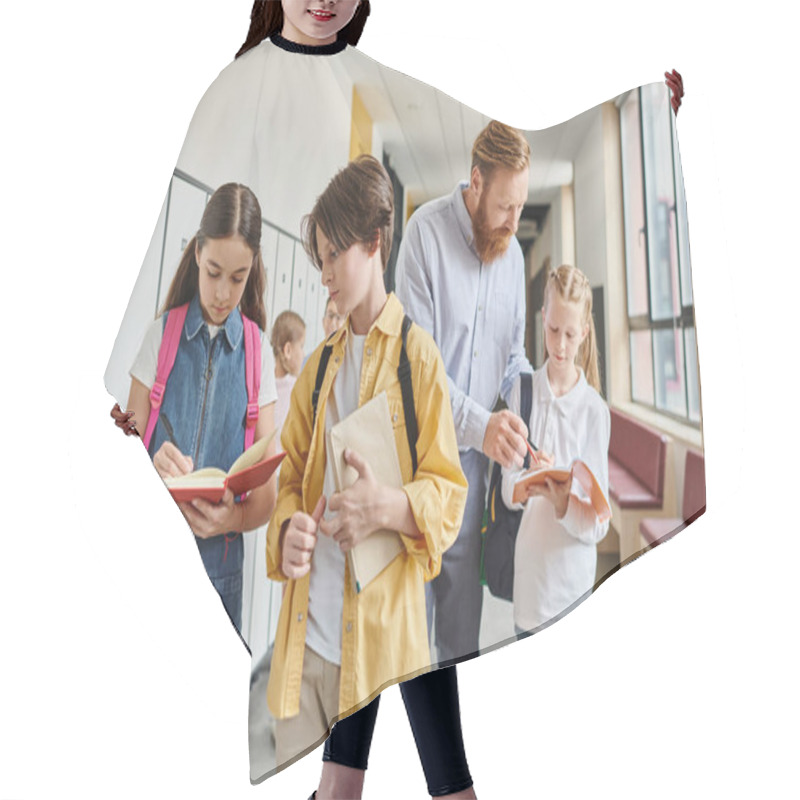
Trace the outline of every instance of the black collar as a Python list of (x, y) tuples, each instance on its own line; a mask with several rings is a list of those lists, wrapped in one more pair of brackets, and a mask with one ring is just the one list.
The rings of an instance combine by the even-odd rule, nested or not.
[(323, 45), (304, 45), (293, 42), (285, 38), (281, 34), (275, 33), (270, 38), (271, 42), (278, 47), (289, 52), (311, 55), (331, 55), (336, 54), (342, 51), (347, 47), (347, 43), (346, 39), (339, 39), (331, 44)]

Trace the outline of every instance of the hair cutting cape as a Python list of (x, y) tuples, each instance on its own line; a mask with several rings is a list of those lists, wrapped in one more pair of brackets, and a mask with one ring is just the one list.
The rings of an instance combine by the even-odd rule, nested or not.
[[(608, 461), (593, 468), (610, 505), (608, 533), (574, 538), (580, 555), (564, 558), (550, 538), (570, 534), (566, 523), (554, 534), (552, 516), (517, 541), (514, 603), (491, 594), (481, 556), (460, 574), (450, 571), (450, 583), (474, 586), (483, 595), (478, 650), (449, 654), (448, 661), (471, 658), (552, 623), (588, 597), (618, 567), (675, 534), (705, 510), (699, 378), (685, 202), (675, 126), (666, 86), (654, 83), (615, 97), (564, 123), (545, 130), (523, 132), (531, 147), (529, 195), (512, 248), (525, 266), (518, 279), (486, 300), (491, 304), (510, 302), (504, 313), (511, 319), (524, 302), (524, 328), (508, 333), (476, 332), (482, 309), (480, 279), (474, 296), (465, 289), (464, 266), (455, 254), (426, 252), (434, 240), (447, 250), (447, 237), (420, 239), (419, 247), (447, 273), (447, 281), (428, 275), (432, 317), (418, 322), (429, 329), (444, 355), (453, 404), (477, 402), (489, 413), (498, 401), (514, 404), (514, 375), (506, 374), (514, 336), (523, 344), (516, 370), (527, 360), (535, 371), (545, 364), (542, 307), (547, 275), (561, 264), (575, 265), (588, 277), (592, 291), (603, 400), (611, 412), (581, 424), (601, 443), (600, 463), (608, 446)], [(350, 46), (324, 55), (289, 50), (268, 39), (226, 67), (205, 94), (193, 118), (105, 374), (106, 386), (124, 408), (130, 387), (129, 372), (147, 331), (160, 311), (183, 249), (197, 231), (207, 199), (222, 183), (239, 182), (253, 189), (263, 213), (262, 254), (267, 273), (266, 307), (269, 326), (281, 310), (292, 309), (305, 318), (307, 353), (321, 343), (326, 292), (301, 243), (301, 222), (337, 171), (362, 152), (374, 154), (389, 170), (395, 189), (395, 243), (386, 275), (387, 288), (402, 287), (402, 240), (411, 214), (433, 199), (458, 196), (456, 186), (470, 178), (472, 143), (490, 119), (424, 84), (378, 64)], [(252, 655), (250, 714), (251, 781), (259, 782), (319, 745), (325, 733), (312, 733), (292, 758), (276, 764), (274, 709), (267, 703), (267, 689), (277, 656), (288, 651), (275, 643), (285, 583), (266, 579), (266, 534), (264, 529), (246, 534), (241, 635)], [(465, 469), (476, 502), (467, 502), (463, 529), (481, 532), (490, 463), (477, 454), (454, 407), (461, 460), (478, 457), (477, 472)], [(448, 363), (458, 361), (455, 346), (501, 360), (498, 385), (486, 387), (476, 374), (449, 375)], [(571, 426), (575, 411), (550, 395), (547, 380), (534, 383), (534, 403), (550, 404), (539, 447), (547, 449), (547, 425)], [(467, 331), (447, 330), (448, 301), (469, 305), (476, 324)], [(530, 586), (557, 586), (533, 613), (528, 606)], [(445, 631), (450, 620), (437, 617), (431, 636), (431, 669), (438, 666), (436, 635)], [(596, 570), (585, 587), (574, 579), (578, 563)], [(384, 687), (385, 681), (328, 722), (361, 706)], [(519, 102), (536, 102), (521, 90)], [(371, 602), (368, 590), (356, 602)], [(410, 676), (395, 674), (390, 683)]]

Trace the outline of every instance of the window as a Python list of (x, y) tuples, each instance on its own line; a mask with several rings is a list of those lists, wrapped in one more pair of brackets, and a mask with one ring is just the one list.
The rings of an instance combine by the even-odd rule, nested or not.
[(628, 93), (620, 106), (628, 320), (630, 335), (632, 400), (693, 424), (700, 423), (700, 398), (687, 220), (683, 181), (673, 116), (670, 109), (668, 89), (662, 84), (652, 84)]

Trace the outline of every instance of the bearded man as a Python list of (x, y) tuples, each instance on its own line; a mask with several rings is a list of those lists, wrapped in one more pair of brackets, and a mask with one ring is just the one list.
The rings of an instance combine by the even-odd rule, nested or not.
[(488, 460), (492, 458), (507, 467), (522, 466), (526, 449), (527, 425), (508, 410), (491, 413), (500, 395), (506, 402), (516, 376), (532, 369), (524, 353), (526, 294), (523, 254), (515, 235), (528, 192), (530, 148), (522, 133), (494, 120), (479, 134), (473, 145), (470, 181), (459, 184), (452, 194), (422, 205), (409, 220), (398, 255), (396, 293), (410, 317), (433, 336), (441, 352), (446, 370), (462, 465), (470, 487), (462, 526), (454, 545), (444, 553), (440, 575), (428, 587), (429, 622), (433, 621), (439, 663), (447, 663), (478, 653), (483, 590), (480, 584), (481, 528), (487, 486)]

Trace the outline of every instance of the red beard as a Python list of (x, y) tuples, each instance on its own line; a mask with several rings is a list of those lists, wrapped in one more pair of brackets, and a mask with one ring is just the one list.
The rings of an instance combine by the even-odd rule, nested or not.
[(495, 261), (506, 252), (514, 233), (506, 227), (490, 228), (487, 219), (484, 196), (482, 196), (478, 203), (475, 215), (472, 221), (475, 248), (482, 263), (489, 264)]

